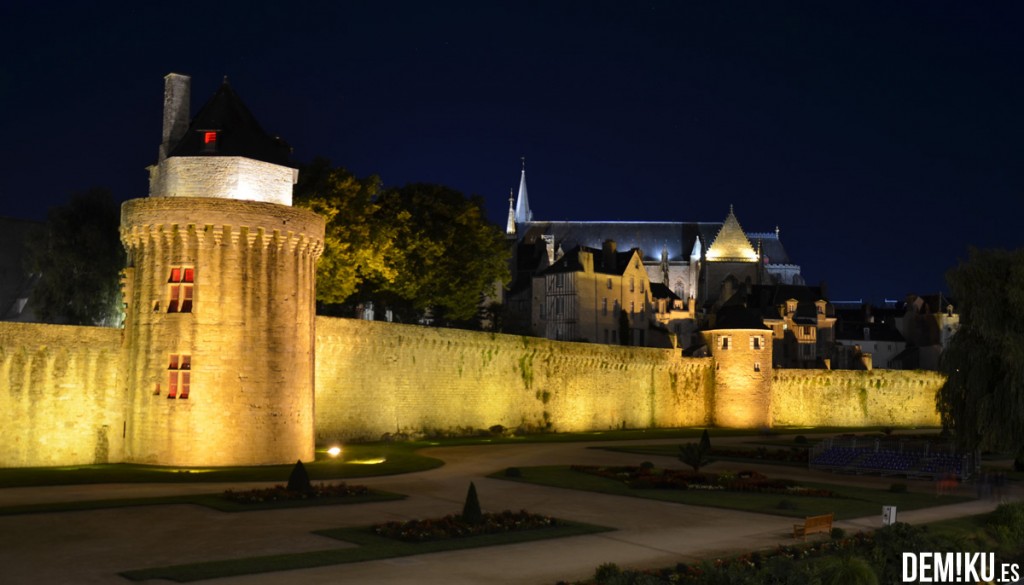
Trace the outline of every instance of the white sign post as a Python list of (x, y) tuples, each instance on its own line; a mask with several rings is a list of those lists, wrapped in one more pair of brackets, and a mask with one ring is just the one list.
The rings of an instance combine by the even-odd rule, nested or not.
[(883, 506), (882, 517), (882, 522), (883, 526), (888, 526), (894, 524), (897, 520), (897, 506)]

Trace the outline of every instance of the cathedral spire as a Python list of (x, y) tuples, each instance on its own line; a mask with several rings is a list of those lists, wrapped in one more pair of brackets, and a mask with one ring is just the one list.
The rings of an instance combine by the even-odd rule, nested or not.
[(532, 212), (529, 207), (525, 174), (525, 157), (522, 157), (522, 164), (521, 179), (518, 196), (515, 209), (515, 223), (524, 223), (532, 221)]
[(508, 216), (506, 230), (506, 234), (510, 236), (515, 235), (516, 231), (515, 220), (514, 199), (513, 190), (510, 188)]

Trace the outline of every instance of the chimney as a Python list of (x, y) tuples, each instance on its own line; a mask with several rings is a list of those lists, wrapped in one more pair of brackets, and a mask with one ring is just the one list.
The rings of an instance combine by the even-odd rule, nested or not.
[(160, 146), (158, 162), (165, 160), (171, 150), (175, 147), (185, 134), (188, 128), (190, 120), (190, 76), (170, 72), (165, 78), (165, 84), (162, 141)]
[(616, 261), (617, 245), (614, 240), (609, 239), (604, 241), (602, 247), (602, 266), (605, 272), (616, 272)]

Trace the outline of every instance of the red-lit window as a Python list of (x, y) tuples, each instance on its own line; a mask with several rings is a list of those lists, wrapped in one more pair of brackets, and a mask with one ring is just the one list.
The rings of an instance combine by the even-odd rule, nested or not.
[(180, 312), (183, 313), (192, 313), (193, 303), (194, 269), (189, 267), (172, 267), (168, 282), (169, 288), (169, 300), (167, 312), (172, 313)]
[(169, 360), (168, 375), (169, 399), (188, 399), (190, 390), (191, 380), (190, 372), (191, 366), (191, 356), (186, 354), (171, 354)]
[(217, 149), (217, 145), (218, 133), (215, 131), (204, 131), (203, 134), (203, 152), (215, 152)]

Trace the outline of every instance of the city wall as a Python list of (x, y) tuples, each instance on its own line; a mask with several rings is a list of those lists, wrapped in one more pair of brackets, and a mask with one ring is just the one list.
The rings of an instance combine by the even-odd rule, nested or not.
[(773, 425), (812, 426), (940, 426), (940, 419), (936, 409), (936, 393), (946, 379), (940, 374), (932, 371), (882, 370), (859, 371), (845, 370), (828, 371), (820, 370), (778, 369), (773, 371), (771, 410)]
[(0, 438), (0, 467), (56, 466), (116, 462), (122, 460), (125, 399), (117, 389), (117, 379), (122, 331), (118, 329), (0, 322)]
[[(715, 371), (712, 358), (684, 358), (669, 350), (558, 342), (544, 339), (333, 318), (316, 317), (315, 412), (317, 441), (379, 439), (385, 435), (429, 433), (464, 434), (499, 425), (508, 429), (570, 431), (707, 425), (714, 409)], [(124, 432), (131, 406), (119, 377), (122, 331), (117, 329), (12, 323), (0, 323), (0, 431), (0, 467), (55, 466), (124, 461)], [(938, 426), (934, 397), (944, 378), (935, 372), (878, 370), (866, 371), (775, 370), (771, 373), (770, 424), (802, 426), (837, 425)]]
[(317, 317), (316, 415), (318, 441), (359, 438), (377, 439), (388, 433), (465, 433), (498, 425), (510, 429), (573, 431), (705, 425), (708, 419), (712, 369), (710, 358), (682, 358), (674, 351), (551, 341), (546, 339), (354, 320)]

